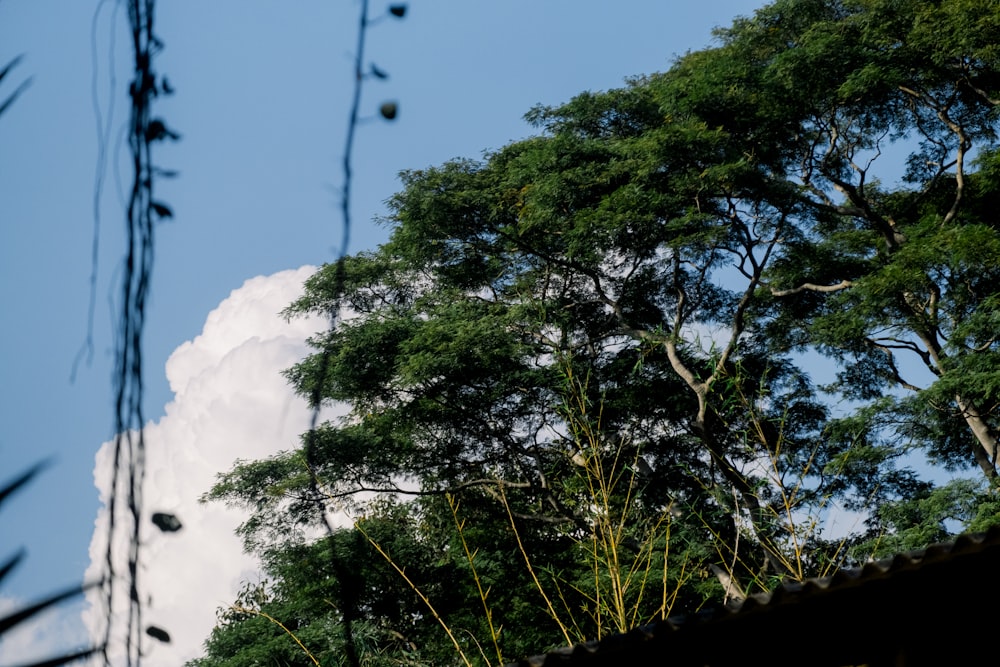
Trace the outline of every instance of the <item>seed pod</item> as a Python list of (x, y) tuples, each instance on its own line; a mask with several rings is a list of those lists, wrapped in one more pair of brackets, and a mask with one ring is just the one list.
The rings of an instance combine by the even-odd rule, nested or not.
[(392, 101), (386, 101), (380, 107), (380, 112), (383, 118), (387, 120), (393, 120), (396, 118), (398, 111), (398, 106), (396, 102)]

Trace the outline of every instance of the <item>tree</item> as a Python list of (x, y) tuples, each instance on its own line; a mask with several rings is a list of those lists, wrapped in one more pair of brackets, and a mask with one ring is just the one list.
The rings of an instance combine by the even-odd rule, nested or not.
[[(863, 1), (849, 2), (778, 2), (723, 33), (724, 47), (701, 57), (741, 63), (744, 70), (729, 78), (728, 95), (687, 100), (698, 110), (711, 108), (734, 135), (746, 129), (728, 110), (738, 105), (745, 117), (771, 117), (775, 100), (794, 113), (779, 115), (795, 124), (770, 135), (743, 144), (752, 152), (759, 140), (770, 148), (756, 153), (777, 178), (796, 188), (804, 210), (797, 223), (800, 235), (787, 243), (768, 281), (780, 313), (769, 332), (792, 346), (816, 349), (836, 358), (846, 366), (838, 387), (850, 398), (865, 401), (893, 392), (877, 410), (887, 442), (905, 440), (927, 448), (940, 462), (960, 467), (972, 460), (995, 485), (997, 448), (996, 269), (1000, 248), (991, 206), (996, 187), (997, 52), (993, 35), (1000, 17), (992, 3), (959, 0), (936, 3)], [(905, 170), (882, 155), (906, 149)], [(881, 181), (901, 176), (903, 185), (890, 187)], [(703, 73), (691, 71), (683, 76), (698, 81)], [(974, 155), (980, 168), (972, 172)]]
[[(510, 144), (479, 162), (461, 160), (402, 175), (403, 190), (390, 201), (392, 238), (378, 250), (319, 271), (287, 314), (342, 311), (342, 325), (312, 341), (317, 352), (287, 372), (301, 394), (349, 404), (351, 415), (306, 437), (313, 450), (240, 465), (222, 478), (209, 497), (249, 507), (253, 516), (241, 529), (251, 549), (295, 549), (315, 510), (366, 493), (413, 494), (421, 522), (440, 516), (444, 494), (474, 500), (490, 540), (523, 528), (544, 567), (576, 563), (565, 546), (601, 532), (593, 470), (622, 481), (607, 507), (629, 505), (635, 527), (676, 517), (670, 538), (699, 569), (714, 566), (739, 590), (823, 574), (882, 545), (916, 546), (947, 534), (947, 515), (984, 527), (997, 517), (974, 484), (938, 489), (909, 469), (902, 455), (919, 445), (947, 467), (977, 466), (994, 485), (999, 388), (997, 318), (1000, 239), (991, 204), (997, 190), (996, 100), (1000, 98), (995, 30), (1000, 11), (985, 1), (780, 0), (718, 33), (720, 46), (685, 55), (666, 73), (631, 80), (622, 90), (582, 94), (564, 106), (530, 111), (540, 136)], [(845, 538), (824, 536), (820, 521), (833, 506), (883, 508)], [(843, 365), (838, 383), (817, 394), (801, 352), (825, 354)], [(682, 581), (678, 609), (694, 610), (706, 599), (705, 582)], [(530, 585), (516, 586), (502, 613), (538, 604)], [(922, 386), (899, 357), (909, 354), (931, 373)], [(840, 397), (853, 401), (835, 417), (828, 406)], [(907, 532), (914, 517), (929, 530)], [(906, 166), (900, 186), (888, 182)], [(869, 551), (851, 556), (852, 543)]]
[[(372, 506), (356, 527), (339, 529), (324, 539), (269, 548), (262, 555), (267, 580), (249, 584), (230, 608), (220, 611), (220, 622), (208, 642), (206, 656), (191, 663), (198, 667), (251, 664), (265, 656), (290, 665), (329, 664), (355, 653), (362, 664), (459, 665), (459, 650), (472, 664), (503, 664), (503, 657), (521, 655), (600, 633), (600, 621), (584, 609), (594, 607), (592, 574), (580, 543), (570, 535), (540, 530), (520, 521), (517, 533), (510, 531), (506, 511), (485, 494), (471, 493), (461, 502), (434, 494), (409, 503), (386, 501)], [(543, 580), (561, 619), (551, 617), (532, 579)], [(533, 570), (523, 566), (522, 552), (531, 554)], [(671, 591), (677, 587), (677, 577), (671, 573)], [(564, 618), (575, 627), (559, 627)], [(625, 593), (635, 600), (634, 589)]]

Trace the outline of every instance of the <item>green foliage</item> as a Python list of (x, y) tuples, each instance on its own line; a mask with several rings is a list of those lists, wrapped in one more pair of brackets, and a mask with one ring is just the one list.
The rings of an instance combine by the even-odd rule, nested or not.
[[(355, 643), (372, 659), (454, 664), (454, 647), (419, 596), (425, 595), (472, 661), (490, 662), (489, 636), (503, 656), (523, 655), (676, 611), (689, 612), (742, 586), (748, 593), (789, 577), (802, 580), (887, 550), (908, 549), (995, 521), (999, 380), (1000, 230), (996, 222), (1000, 151), (995, 143), (1000, 82), (995, 36), (1000, 10), (982, 0), (780, 0), (718, 32), (719, 46), (682, 56), (669, 71), (527, 114), (540, 133), (485, 156), (402, 174), (402, 190), (389, 201), (389, 243), (316, 273), (287, 317), (348, 307), (350, 318), (312, 342), (316, 352), (286, 373), (302, 396), (346, 402), (350, 415), (322, 426), (310, 437), (313, 486), (301, 451), (236, 466), (207, 496), (251, 510), (241, 530), (249, 548), (264, 556), (274, 583), (258, 609), (277, 619), (295, 619), (304, 644), (335, 661)], [(348, 528), (319, 543), (304, 539), (318, 507), (348, 507), (363, 492), (415, 494), (411, 503), (354, 503), (369, 542)], [(209, 656), (235, 655), (248, 623), (289, 646), (289, 633), (262, 617), (236, 616), (217, 628)], [(984, 484), (960, 481), (937, 487), (907, 467), (916, 451), (951, 469), (980, 468)], [(868, 512), (862, 523), (841, 537), (824, 534), (824, 521), (842, 508)], [(829, 357), (841, 368), (836, 382), (817, 391), (808, 368), (817, 354)], [(325, 574), (302, 582), (299, 564), (310, 557)], [(722, 571), (735, 584), (725, 593), (710, 571)], [(648, 594), (652, 589), (676, 592), (669, 606)], [(375, 543), (405, 575), (371, 554)]]
[[(404, 567), (407, 577), (430, 598), (470, 655), (479, 655), (475, 639), (489, 637), (474, 581), (445, 499), (435, 496), (417, 504), (380, 503), (360, 522), (365, 534), (354, 528), (339, 529), (328, 539), (274, 549), (263, 555), (267, 581), (247, 586), (231, 608), (220, 613), (220, 623), (207, 644), (207, 655), (191, 664), (199, 666), (250, 665), (277, 659), (277, 664), (310, 665), (311, 660), (288, 633), (293, 633), (322, 664), (341, 664), (347, 654), (348, 633), (357, 653), (366, 656), (362, 664), (444, 665), (456, 663), (453, 647), (416, 594), (375, 549), (373, 542)], [(527, 571), (511, 567), (520, 557), (512, 534), (494, 503), (476, 502), (474, 495), (460, 508), (469, 528), (465, 539), (478, 546), (474, 564), (480, 577), (493, 583), (489, 597), (504, 653), (515, 656), (554, 644), (555, 625), (535, 599), (520, 597), (531, 585)], [(541, 540), (528, 531), (523, 535), (546, 568), (567, 569), (566, 541)], [(282, 627), (250, 609), (282, 621)]]
[(887, 558), (895, 554), (923, 548), (930, 544), (946, 541), (954, 534), (956, 527), (980, 532), (1000, 523), (1000, 507), (995, 492), (980, 480), (964, 479), (955, 479), (939, 487), (926, 490), (909, 498), (880, 506), (873, 517), (883, 531), (878, 537), (862, 543), (856, 549), (857, 553), (879, 558)]

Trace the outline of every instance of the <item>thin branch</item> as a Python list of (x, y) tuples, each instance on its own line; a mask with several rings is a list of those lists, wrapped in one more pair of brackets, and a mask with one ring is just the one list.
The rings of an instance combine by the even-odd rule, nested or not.
[[(486, 486), (494, 487), (500, 485), (510, 488), (531, 488), (535, 486), (530, 482), (517, 482), (495, 479), (485, 478), (466, 481), (443, 489), (416, 489), (410, 490), (401, 488), (394, 485), (387, 487), (374, 487), (358, 486), (350, 490), (338, 492), (320, 491), (320, 495), (329, 499), (336, 499), (348, 497), (365, 492), (409, 495), (414, 496), (438, 496), (452, 494), (467, 488)], [(309, 498), (302, 496), (294, 496), (304, 500)]]
[(550, 600), (536, 574), (522, 541), (512, 512), (509, 503), (503, 495), (504, 506), (507, 511), (510, 524), (521, 554), (525, 561), (529, 573), (537, 589), (541, 595), (545, 603), (550, 616), (558, 625), (568, 646), (574, 643), (570, 637), (568, 629), (563, 623), (554, 608)]
[(785, 297), (805, 291), (810, 291), (824, 293), (830, 293), (840, 291), (851, 287), (855, 284), (849, 280), (845, 279), (834, 285), (822, 285), (806, 282), (794, 288), (782, 290), (771, 288), (771, 295), (777, 297)]
[[(499, 642), (499, 634), (493, 622), (492, 610), (487, 601), (489, 589), (484, 589), (474, 562), (477, 552), (473, 552), (468, 545), (464, 532), (465, 520), (458, 519), (458, 504), (453, 495), (449, 494), (446, 497), (461, 542), (475, 582), (480, 600), (483, 606), (485, 616), (490, 632), (491, 638), (497, 657), (499, 665), (504, 663)], [(477, 640), (473, 639), (479, 647), (484, 659), (489, 662)]]
[[(359, 20), (358, 39), (355, 57), (353, 97), (343, 157), (344, 178), (341, 198), (343, 222), (342, 244), (337, 257), (335, 268), (334, 294), (328, 314), (330, 333), (334, 332), (339, 322), (341, 303), (345, 291), (346, 277), (346, 260), (349, 244), (351, 223), (350, 208), (350, 198), (352, 183), (352, 155), (353, 143), (358, 124), (358, 112), (363, 81), (364, 44), (368, 25), (368, 0), (362, 0)], [(317, 472), (316, 449), (315, 445), (322, 403), (322, 392), (332, 355), (329, 346), (325, 346), (321, 357), (318, 379), (310, 396), (313, 409), (309, 430), (305, 437), (304, 448), (311, 489), (315, 495), (320, 493)], [(354, 644), (353, 631), (353, 620), (349, 605), (345, 605), (344, 630), (346, 641), (346, 664), (360, 667), (361, 663)], [(329, 537), (333, 537), (334, 529), (322, 505), (317, 505), (317, 514)], [(331, 564), (335, 572), (339, 567), (331, 551)]]
[(355, 527), (389, 564), (404, 580), (418, 596), (447, 634), (458, 654), (467, 667), (473, 666), (462, 649), (451, 629), (427, 597), (405, 572), (377, 542), (363, 529), (361, 520), (355, 524)]
[(278, 620), (266, 613), (260, 610), (256, 610), (237, 605), (233, 605), (229, 608), (236, 612), (259, 616), (264, 618), (282, 629), (286, 633), (295, 641), (302, 650), (317, 667), (321, 667), (321, 663), (316, 658), (293, 632)]
[(908, 382), (903, 379), (895, 362), (894, 355), (891, 349), (913, 349), (908, 347), (881, 344), (871, 339), (866, 339), (866, 342), (873, 347), (881, 351), (885, 354), (892, 376), (893, 381), (902, 387), (911, 391), (917, 392), (921, 391), (921, 388)]

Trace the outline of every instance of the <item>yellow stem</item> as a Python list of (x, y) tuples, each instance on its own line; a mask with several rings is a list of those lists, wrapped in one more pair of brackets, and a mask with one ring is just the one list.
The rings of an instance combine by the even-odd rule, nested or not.
[(414, 583), (406, 574), (404, 570), (396, 564), (387, 552), (365, 532), (361, 524), (363, 522), (359, 521), (354, 525), (357, 529), (368, 541), (386, 560), (395, 571), (400, 575), (423, 602), (444, 630), (453, 644), (460, 657), (467, 667), (472, 667), (472, 664), (465, 654), (450, 628), (438, 613), (428, 598)]
[(561, 621), (544, 589), (539, 581), (521, 540), (511, 509), (504, 490), (502, 486), (500, 486), (501, 497), (509, 518), (510, 523), (518, 545), (519, 550), (524, 559), (529, 572), (538, 590), (546, 604), (547, 609), (551, 618), (557, 623), (563, 635), (567, 645), (571, 645), (574, 643), (571, 639), (567, 628)]
[(487, 601), (488, 590), (484, 591), (483, 587), (474, 563), (474, 554), (470, 550), (464, 535), (464, 521), (460, 521), (457, 514), (458, 504), (450, 493), (446, 496), (465, 553), (484, 609), (484, 613), (489, 627), (493, 644), (496, 652), (498, 662), (501, 666), (504, 662), (499, 644), (498, 634), (493, 624), (492, 613)]
[(236, 605), (229, 607), (236, 612), (250, 614), (260, 616), (277, 625), (295, 641), (302, 650), (317, 667), (321, 667), (320, 663), (292, 631), (279, 621), (265, 612)]

